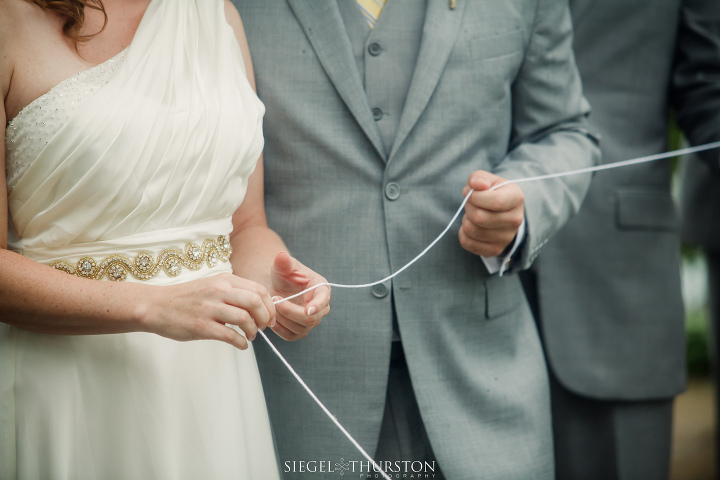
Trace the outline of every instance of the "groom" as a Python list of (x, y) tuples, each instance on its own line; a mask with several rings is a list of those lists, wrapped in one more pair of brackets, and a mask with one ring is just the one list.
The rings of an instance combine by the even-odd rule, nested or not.
[[(400, 269), (440, 233), (462, 201), (463, 186), (476, 188), (462, 223), (405, 274), (367, 290), (333, 289), (333, 313), (308, 339), (290, 344), (273, 338), (291, 364), (366, 450), (392, 472), (452, 479), (497, 478), (508, 479), (553, 478), (553, 465), (547, 378), (538, 335), (516, 272), (529, 267), (541, 247), (579, 207), (590, 180), (586, 175), (486, 190), (499, 181), (591, 166), (599, 153), (585, 121), (588, 111), (571, 51), (571, 25), (566, 3), (553, 0), (390, 0), (383, 8), (354, 0), (237, 0), (253, 57), (259, 95), (266, 104), (265, 190), (268, 219), (299, 259), (336, 283), (368, 283)], [(257, 353), (285, 478), (336, 478), (368, 474), (368, 464), (303, 391), (273, 354), (257, 343)]]

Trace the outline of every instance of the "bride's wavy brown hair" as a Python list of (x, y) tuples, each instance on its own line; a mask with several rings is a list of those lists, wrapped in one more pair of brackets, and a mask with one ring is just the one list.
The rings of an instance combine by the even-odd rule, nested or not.
[[(34, 3), (45, 9), (51, 10), (59, 14), (66, 19), (63, 28), (63, 34), (74, 42), (77, 49), (77, 43), (86, 41), (104, 30), (108, 22), (108, 18), (102, 0), (34, 0)], [(104, 23), (102, 28), (97, 33), (86, 35), (80, 35), (80, 31), (83, 25), (85, 18), (84, 11), (85, 7), (103, 12), (104, 18)]]

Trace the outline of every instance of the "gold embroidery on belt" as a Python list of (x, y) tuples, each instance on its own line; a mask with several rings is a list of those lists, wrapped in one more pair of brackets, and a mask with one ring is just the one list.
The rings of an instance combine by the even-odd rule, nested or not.
[(125, 281), (129, 274), (139, 280), (149, 280), (157, 276), (162, 269), (169, 277), (175, 277), (179, 275), (183, 267), (193, 270), (199, 270), (205, 262), (211, 268), (216, 266), (219, 261), (228, 262), (232, 250), (227, 236), (220, 236), (216, 239), (205, 239), (201, 245), (192, 242), (185, 245), (184, 251), (177, 249), (168, 249), (161, 252), (155, 259), (151, 253), (144, 251), (139, 252), (133, 259), (121, 254), (110, 255), (98, 263), (92, 258), (87, 256), (80, 258), (75, 266), (65, 261), (52, 262), (51, 267), (75, 276), (99, 280), (106, 276), (109, 281)]

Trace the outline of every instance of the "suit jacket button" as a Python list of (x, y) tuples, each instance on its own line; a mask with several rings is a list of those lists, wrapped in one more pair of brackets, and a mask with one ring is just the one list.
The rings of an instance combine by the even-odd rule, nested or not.
[(372, 294), (377, 298), (383, 298), (387, 296), (389, 292), (389, 291), (388, 287), (384, 284), (378, 284), (372, 287)]
[(375, 43), (370, 44), (368, 47), (368, 52), (373, 56), (378, 56), (382, 52), (382, 48), (380, 44), (375, 42)]
[(376, 107), (372, 109), (373, 120), (378, 121), (382, 119), (384, 114), (382, 110), (379, 108)]
[(397, 183), (391, 182), (386, 185), (385, 189), (385, 193), (386, 197), (390, 200), (396, 200), (400, 195), (400, 188)]

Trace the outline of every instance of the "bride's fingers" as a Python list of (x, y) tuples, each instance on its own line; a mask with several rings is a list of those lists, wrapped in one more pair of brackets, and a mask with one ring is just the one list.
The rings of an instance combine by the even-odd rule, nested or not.
[[(331, 290), (329, 286), (323, 286), (315, 289), (308, 293), (305, 309), (305, 315), (311, 316), (321, 311), (330, 304)], [(321, 283), (326, 283), (324, 279)]]
[(305, 267), (287, 252), (279, 252), (275, 258), (271, 270), (271, 280), (273, 287), (278, 291), (290, 291), (294, 290), (300, 285), (306, 285), (309, 279), (304, 274)]
[(302, 306), (287, 302), (282, 304), (278, 305), (278, 323), (281, 323), (285, 328), (302, 337), (307, 336), (311, 329), (319, 325), (323, 317), (329, 313), (330, 309), (329, 305), (327, 305), (317, 312), (308, 316)]
[(232, 286), (238, 289), (252, 292), (258, 295), (269, 313), (271, 318), (275, 316), (275, 307), (270, 294), (266, 288), (258, 283), (230, 274), (232, 279)]
[(295, 266), (295, 260), (289, 253), (285, 252), (280, 252), (275, 256), (273, 264), (273, 268), (276, 273), (281, 276), (286, 276), (290, 275), (293, 271)]
[(318, 312), (314, 312), (310, 315), (308, 315), (306, 309), (309, 308), (304, 305), (298, 305), (291, 302), (284, 302), (276, 306), (279, 316), (283, 317), (301, 325), (312, 328), (318, 324), (320, 319), (317, 315)]
[(255, 318), (246, 310), (232, 306), (223, 304), (218, 306), (212, 315), (214, 320), (222, 324), (228, 324), (238, 326), (244, 333), (248, 340), (253, 341), (257, 334), (259, 327), (257, 319)]
[(292, 338), (287, 338), (287, 340), (295, 340), (305, 338), (315, 326), (319, 325), (322, 318), (330, 312), (330, 308), (328, 305), (326, 308), (305, 320), (295, 321), (287, 318), (283, 318), (277, 323), (282, 325), (285, 329), (293, 334)]
[[(232, 289), (227, 292), (223, 299), (225, 303), (235, 308), (237, 317), (237, 321), (245, 323), (248, 320), (242, 312), (248, 314), (252, 323), (261, 329), (264, 329), (275, 315), (275, 308), (268, 294), (268, 301), (271, 303), (269, 308), (262, 295), (252, 291), (237, 289)], [(247, 332), (241, 325), (234, 321), (229, 323), (237, 324)]]
[(292, 341), (302, 338), (297, 334), (288, 329), (279, 322), (272, 327), (273, 332), (275, 332), (278, 336), (287, 341)]
[(248, 343), (245, 337), (232, 328), (210, 320), (205, 326), (203, 337), (210, 340), (218, 340), (229, 344), (239, 349), (244, 350), (248, 349)]

